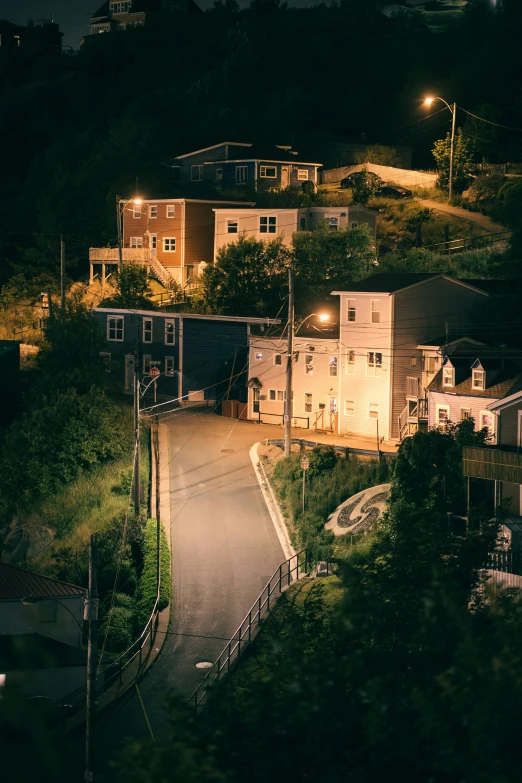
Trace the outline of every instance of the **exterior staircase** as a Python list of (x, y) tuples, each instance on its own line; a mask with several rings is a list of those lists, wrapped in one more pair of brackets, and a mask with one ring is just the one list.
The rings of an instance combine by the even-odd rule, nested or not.
[(148, 264), (150, 265), (151, 273), (166, 287), (174, 280), (170, 272), (160, 263), (156, 257), (150, 256), (148, 260)]

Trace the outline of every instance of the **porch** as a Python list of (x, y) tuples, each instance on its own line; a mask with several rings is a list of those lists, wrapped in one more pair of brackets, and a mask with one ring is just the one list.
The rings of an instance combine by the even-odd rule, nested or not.
[[(148, 274), (154, 276), (166, 289), (174, 282), (178, 283), (187, 293), (197, 286), (197, 270), (194, 265), (182, 267), (166, 268), (148, 248), (121, 248), (122, 263), (135, 263), (146, 266)], [(113, 272), (113, 268), (118, 266), (120, 257), (118, 248), (89, 248), (89, 261), (90, 269), (89, 282), (91, 286), (95, 279), (100, 279), (103, 288)]]
[(398, 426), (399, 438), (401, 441), (406, 437), (412, 436), (419, 430), (427, 429), (428, 417), (428, 402), (419, 378), (407, 377), (405, 394), (406, 398), (406, 406), (399, 415), (398, 420)]

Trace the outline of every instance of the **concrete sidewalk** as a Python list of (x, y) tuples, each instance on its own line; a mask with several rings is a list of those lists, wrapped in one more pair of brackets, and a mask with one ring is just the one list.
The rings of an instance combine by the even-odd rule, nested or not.
[[(300, 428), (292, 428), (292, 439), (297, 439), (322, 444), (361, 450), (371, 451), (377, 454), (377, 438), (370, 438), (351, 436), (349, 435), (345, 436), (333, 434), (317, 432), (313, 430)], [(266, 431), (266, 437), (262, 440), (278, 440), (284, 438), (284, 429), (281, 425), (267, 424), (260, 424), (253, 422), (257, 426), (262, 426)], [(396, 441), (389, 441), (379, 438), (379, 449), (381, 452), (396, 453), (399, 445)]]
[(457, 217), (481, 227), (485, 232), (490, 233), (507, 232), (506, 228), (493, 222), (489, 217), (478, 212), (472, 212), (463, 208), (440, 202), (428, 199), (417, 199), (418, 203), (425, 207)]

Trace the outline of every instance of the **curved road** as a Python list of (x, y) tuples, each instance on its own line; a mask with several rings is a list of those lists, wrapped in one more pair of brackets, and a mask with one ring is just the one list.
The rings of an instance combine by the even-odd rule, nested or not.
[[(169, 454), (161, 454), (162, 482), (168, 469), (170, 486), (173, 599), (169, 632), (160, 657), (140, 685), (141, 696), (151, 729), (157, 741), (166, 738), (168, 726), (164, 706), (167, 692), (187, 699), (205, 674), (205, 670), (195, 668), (197, 662), (215, 660), (277, 567), (285, 558), (262, 496), (249, 455), (251, 444), (268, 436), (263, 426), (229, 419), (203, 412), (182, 409), (169, 414), (168, 427)], [(108, 763), (127, 738), (147, 738), (151, 735), (136, 690), (99, 718), (96, 728), (97, 781), (115, 780), (114, 773), (108, 771)]]

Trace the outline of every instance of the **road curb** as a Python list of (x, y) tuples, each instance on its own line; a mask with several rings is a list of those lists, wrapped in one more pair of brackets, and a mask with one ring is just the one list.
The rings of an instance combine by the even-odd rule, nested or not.
[(262, 443), (256, 442), (251, 448), (249, 453), (264, 500), (271, 518), (284, 554), (287, 560), (297, 555), (291, 543), (285, 520), (258, 454), (258, 448)]

